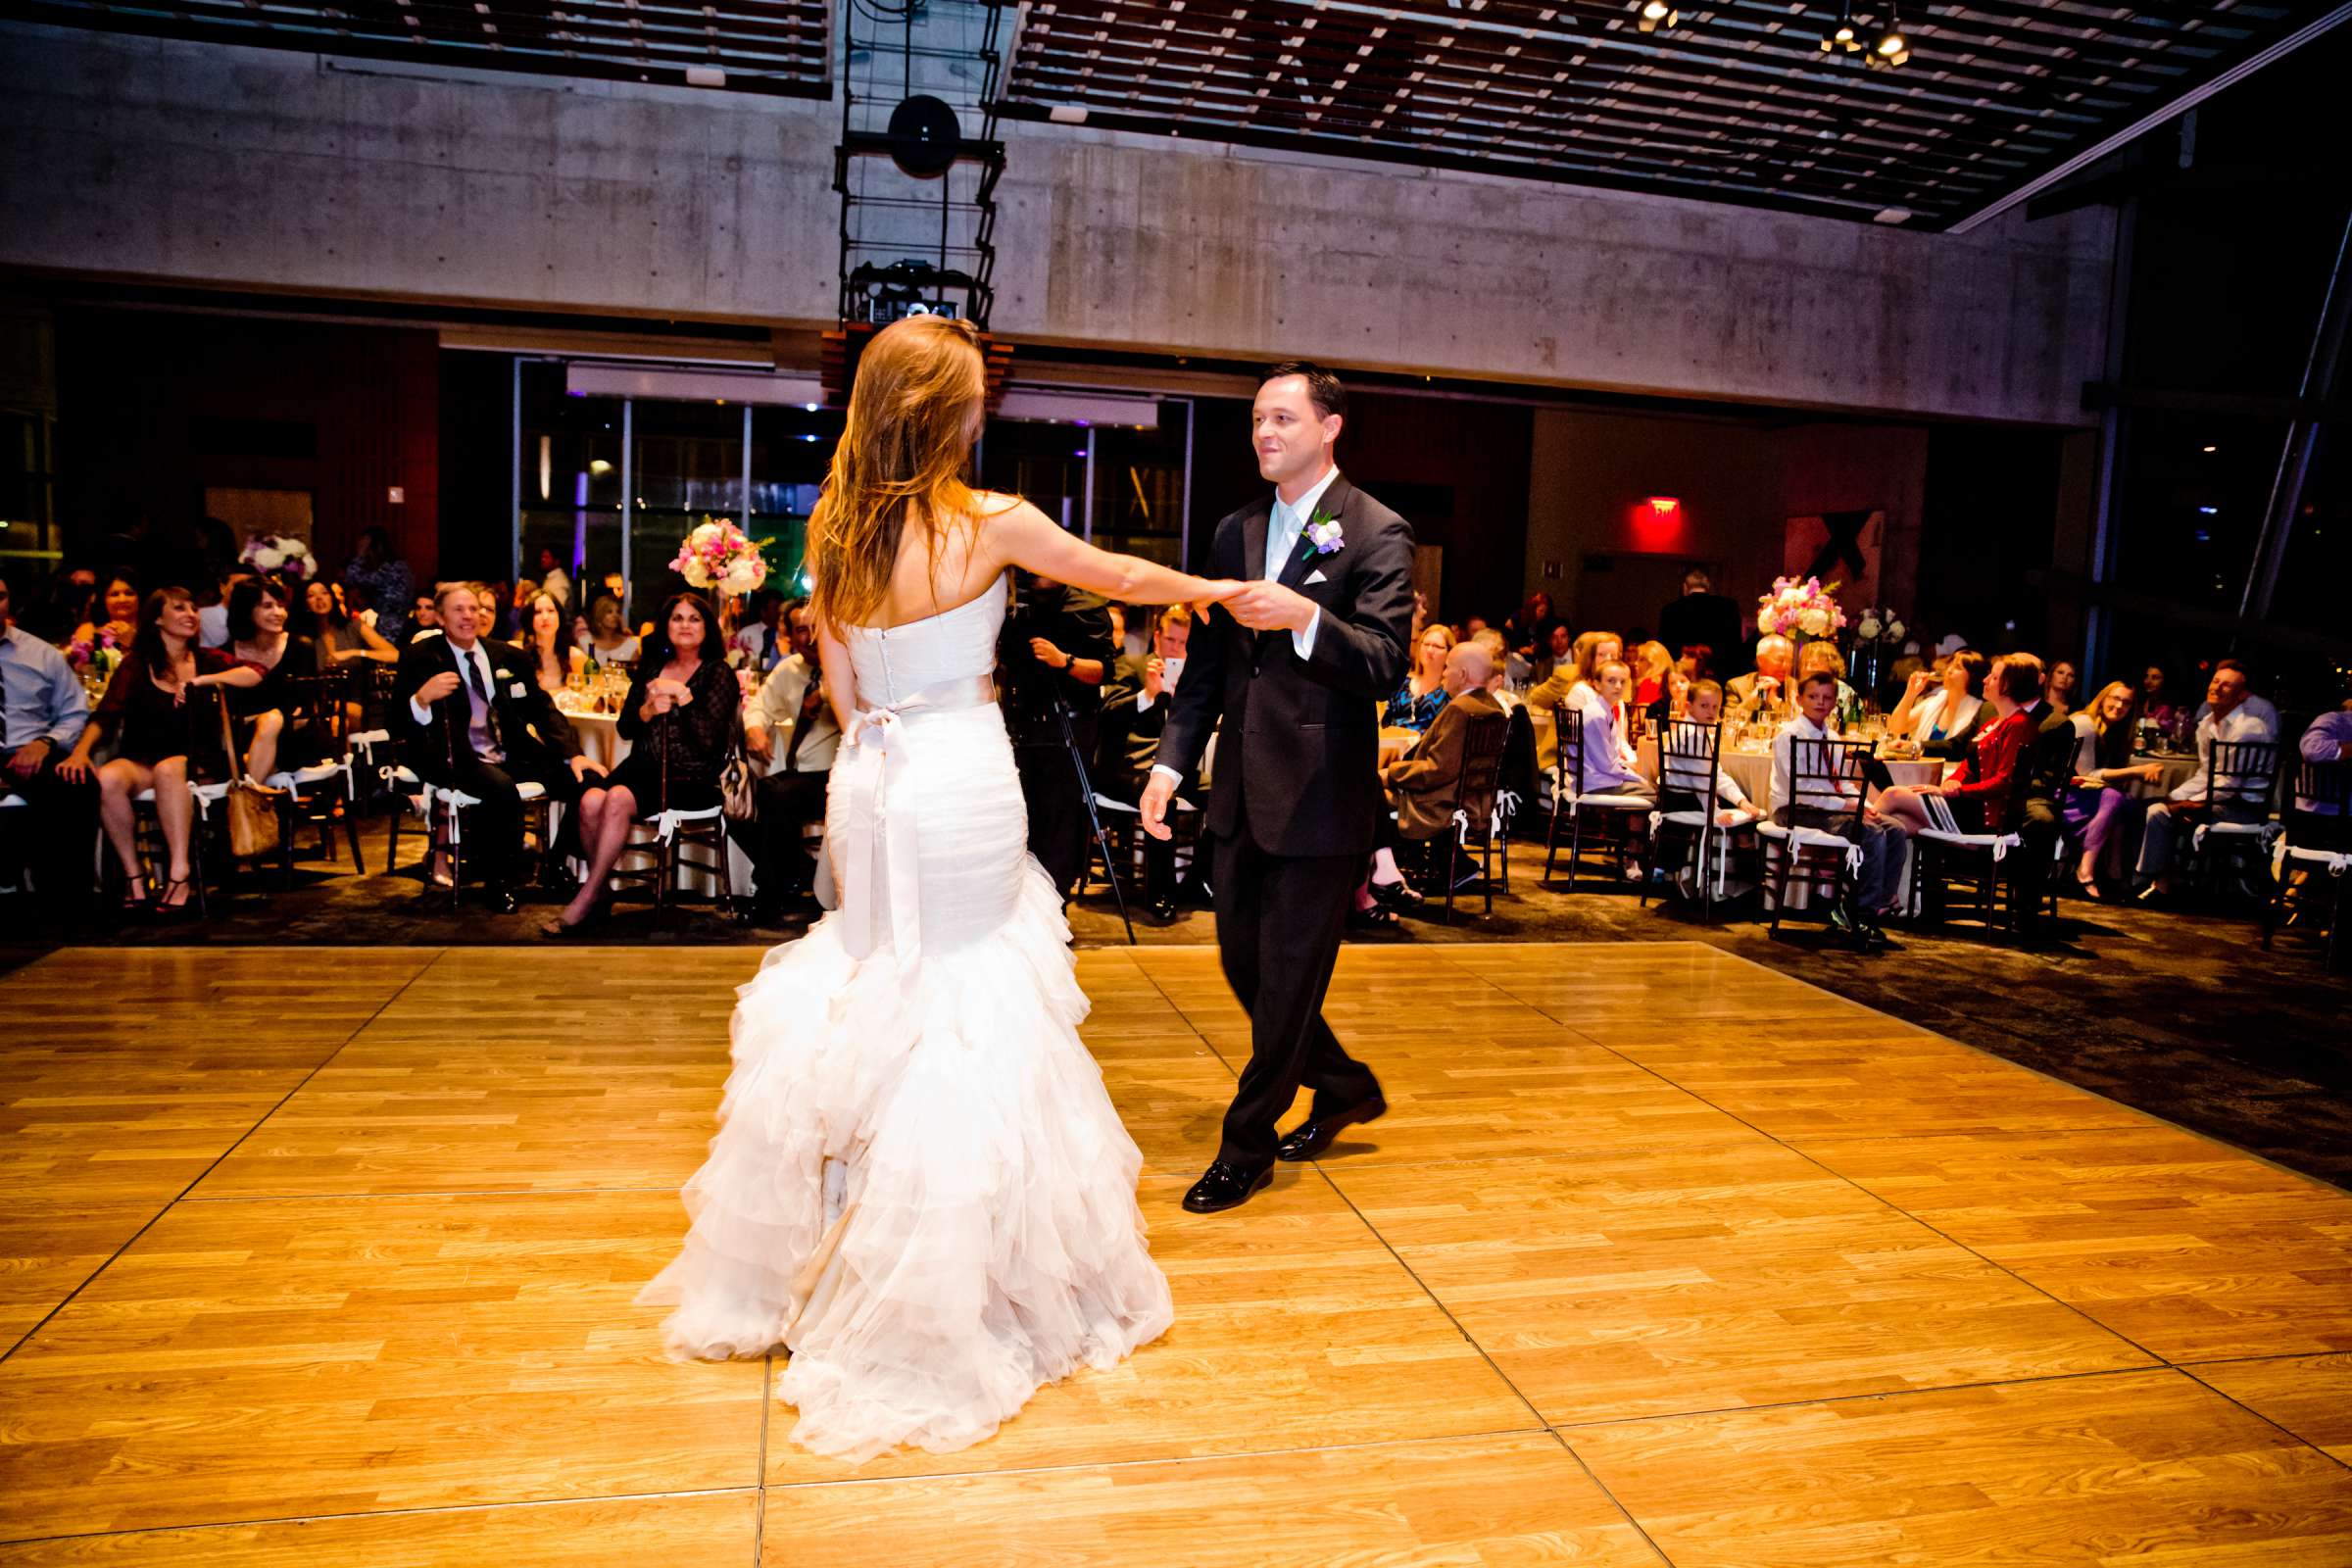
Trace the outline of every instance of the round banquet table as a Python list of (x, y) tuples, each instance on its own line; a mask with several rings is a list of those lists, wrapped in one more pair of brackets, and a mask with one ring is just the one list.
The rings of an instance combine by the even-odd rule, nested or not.
[(2132, 765), (2157, 764), (2162, 769), (2157, 780), (2138, 783), (2134, 791), (2143, 798), (2154, 800), (2168, 797), (2172, 791), (2194, 776), (2201, 766), (2201, 760), (2195, 753), (2181, 754), (2166, 753), (2162, 754), (2136, 753), (2132, 758)]
[(571, 725), (584, 755), (610, 771), (628, 755), (629, 743), (617, 734), (617, 714), (576, 709), (560, 696), (556, 705)]
[(1420, 738), (1421, 732), (1397, 726), (1384, 726), (1379, 732), (1379, 764), (1383, 768), (1403, 757)]

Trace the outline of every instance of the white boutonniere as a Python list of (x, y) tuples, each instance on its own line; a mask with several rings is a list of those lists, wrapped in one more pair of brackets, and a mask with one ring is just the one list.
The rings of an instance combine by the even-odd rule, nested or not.
[(1345, 539), (1336, 514), (1318, 508), (1310, 516), (1303, 534), (1313, 547), (1316, 555), (1325, 556), (1335, 553), (1343, 547)]

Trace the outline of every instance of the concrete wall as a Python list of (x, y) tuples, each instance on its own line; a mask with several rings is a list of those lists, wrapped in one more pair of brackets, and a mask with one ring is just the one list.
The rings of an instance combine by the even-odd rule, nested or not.
[[(1042, 127), (1016, 127), (1002, 198), (999, 330), (1024, 338), (1250, 358), (1309, 352), (1343, 366), (1926, 416), (2080, 424), (2079, 387), (2099, 366), (2108, 220), (2094, 211), (1955, 238), (1500, 179)], [(0, 144), (12, 172), (0, 194), (0, 266), (201, 284), (800, 324), (828, 320), (835, 304), (834, 107), (735, 95), (461, 73), (0, 24)]]

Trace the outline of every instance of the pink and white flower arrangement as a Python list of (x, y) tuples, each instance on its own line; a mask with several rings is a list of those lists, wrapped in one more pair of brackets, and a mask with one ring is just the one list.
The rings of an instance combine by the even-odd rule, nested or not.
[(749, 594), (763, 585), (767, 569), (759, 546), (730, 521), (708, 518), (686, 536), (670, 565), (690, 586), (705, 590), (716, 588), (730, 595)]
[(1834, 582), (1825, 587), (1816, 576), (1807, 578), (1782, 577), (1776, 579), (1771, 593), (1760, 597), (1757, 617), (1757, 634), (1815, 638), (1833, 635), (1846, 626), (1846, 618), (1834, 597), (1840, 584)]
[(317, 572), (317, 563), (306, 541), (291, 536), (279, 535), (258, 535), (247, 542), (240, 554), (241, 563), (264, 574), (277, 574), (296, 582), (306, 582)]

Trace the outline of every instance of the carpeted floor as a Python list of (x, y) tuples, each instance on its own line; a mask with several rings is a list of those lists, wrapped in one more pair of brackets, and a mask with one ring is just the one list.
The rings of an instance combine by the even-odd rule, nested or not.
[[(2313, 940), (2289, 930), (2266, 956), (2248, 912), (2168, 913), (2070, 901), (2053, 944), (2031, 951), (1963, 926), (1898, 933), (1900, 952), (1864, 958), (1826, 945), (1817, 926), (1791, 924), (1776, 942), (1744, 906), (1707, 926), (1680, 908), (1639, 906), (1632, 892), (1589, 880), (1575, 894), (1536, 881), (1541, 853), (1520, 847), (1509, 891), (1484, 915), (1474, 900), (1447, 924), (1420, 917), (1353, 940), (1386, 944), (1494, 941), (1703, 941), (2338, 1185), (2352, 1187), (2352, 976), (2326, 972)], [(131, 921), (79, 937), (82, 942), (445, 946), (533, 943), (560, 902), (552, 895), (527, 897), (520, 912), (503, 917), (470, 902), (454, 916), (408, 864), (393, 876), (352, 877), (345, 862), (300, 862), (293, 891), (280, 891), (275, 876), (242, 879), (203, 922)], [(722, 919), (706, 905), (676, 907), (657, 932), (648, 906), (623, 905), (599, 939), (683, 945), (755, 944), (788, 940), (806, 921), (754, 930)], [(69, 934), (39, 929), (24, 900), (0, 897), (0, 970), (40, 956)], [(1072, 927), (1081, 946), (1118, 944), (1125, 936), (1106, 896), (1073, 906)], [(1213, 942), (1213, 919), (1194, 910), (1166, 928), (1138, 920), (1141, 943)], [(1444, 997), (1430, 997), (1431, 1028), (1444, 1028)], [(368, 834), (366, 852), (380, 857), (381, 831)], [(1564, 946), (1560, 963), (1575, 964), (1575, 947)]]

